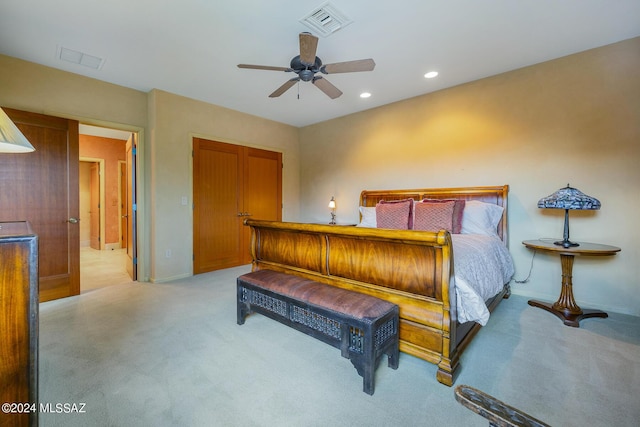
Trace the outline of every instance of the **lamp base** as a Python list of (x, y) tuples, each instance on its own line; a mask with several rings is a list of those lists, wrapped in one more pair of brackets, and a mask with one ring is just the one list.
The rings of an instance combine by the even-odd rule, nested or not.
[(569, 239), (569, 209), (565, 209), (565, 216), (564, 227), (563, 240), (554, 242), (555, 245), (562, 246), (565, 248), (575, 247), (580, 245), (578, 243), (572, 242)]
[(558, 241), (554, 242), (555, 245), (562, 246), (565, 248), (574, 247), (579, 246), (579, 244), (568, 240), (564, 240), (562, 241)]

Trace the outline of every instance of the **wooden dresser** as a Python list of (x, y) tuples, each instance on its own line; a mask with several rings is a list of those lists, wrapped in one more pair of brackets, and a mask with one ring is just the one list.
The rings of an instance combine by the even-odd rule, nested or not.
[(0, 341), (0, 402), (3, 406), (0, 412), (0, 426), (38, 426), (38, 279), (38, 239), (27, 222), (0, 222), (0, 333), (2, 337)]

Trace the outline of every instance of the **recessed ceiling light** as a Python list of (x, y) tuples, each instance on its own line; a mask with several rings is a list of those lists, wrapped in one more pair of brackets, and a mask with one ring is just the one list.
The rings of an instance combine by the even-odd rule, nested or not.
[(367, 98), (371, 97), (371, 93), (367, 92), (364, 92), (360, 94), (360, 97), (363, 98)]
[(430, 71), (425, 74), (424, 77), (429, 79), (432, 78), (436, 77), (438, 74), (438, 72), (436, 71)]

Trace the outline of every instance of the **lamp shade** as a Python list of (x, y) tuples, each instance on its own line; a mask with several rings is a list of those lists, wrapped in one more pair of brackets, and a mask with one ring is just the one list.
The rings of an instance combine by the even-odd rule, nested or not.
[(569, 186), (569, 183), (565, 188), (561, 188), (549, 196), (543, 198), (538, 201), (538, 208), (565, 209), (565, 215), (563, 240), (554, 242), (554, 244), (568, 248), (580, 245), (569, 240), (569, 210), (595, 210), (600, 209), (601, 205), (600, 201), (583, 193), (576, 189)]
[(27, 139), (3, 110), (0, 107), (0, 152), (9, 153), (23, 153), (35, 151), (35, 148), (31, 145)]
[(567, 187), (558, 190), (552, 194), (539, 200), (538, 205), (539, 208), (572, 209), (579, 210), (600, 210), (601, 204), (599, 200), (585, 194), (578, 190), (567, 185)]
[(335, 225), (336, 223), (336, 202), (334, 197), (332, 196), (328, 206), (331, 210), (331, 220), (330, 224)]

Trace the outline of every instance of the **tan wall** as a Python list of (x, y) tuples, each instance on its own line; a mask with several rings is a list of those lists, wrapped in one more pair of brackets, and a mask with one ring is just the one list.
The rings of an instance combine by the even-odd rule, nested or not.
[(125, 161), (125, 150), (126, 140), (121, 140), (110, 138), (96, 136), (80, 135), (80, 146), (79, 155), (81, 158), (86, 157), (96, 159), (104, 159), (105, 167), (104, 175), (105, 185), (105, 221), (105, 244), (120, 243), (119, 175), (119, 161)]
[[(139, 91), (43, 66), (0, 54), (0, 105), (23, 110), (56, 116), (77, 119), (82, 123), (107, 126), (136, 132), (140, 131), (144, 137), (147, 124), (147, 94)], [(139, 243), (139, 254), (140, 278), (148, 280), (150, 274), (147, 259), (150, 249), (150, 242), (146, 223), (142, 223), (141, 232), (145, 241)], [(144, 193), (143, 198), (148, 196)]]
[[(149, 104), (151, 136), (149, 145), (151, 210), (151, 234), (154, 239), (151, 257), (152, 281), (164, 281), (186, 276), (192, 274), (193, 235), (192, 200), (192, 136), (283, 152), (283, 220), (296, 220), (299, 215), (298, 187), (299, 183), (299, 153), (297, 128), (154, 89), (149, 96)], [(188, 206), (181, 205), (182, 197), (188, 197)], [(166, 258), (167, 249), (171, 251), (172, 257)]]
[[(298, 149), (298, 132), (296, 128), (223, 108), (158, 91), (145, 93), (35, 64), (6, 56), (0, 55), (0, 105), (23, 110), (78, 119), (82, 122), (141, 132), (142, 138), (140, 149), (143, 167), (139, 177), (143, 183), (142, 194), (137, 195), (143, 208), (140, 212), (143, 241), (139, 241), (139, 280), (164, 281), (192, 274), (191, 153), (191, 136), (197, 136), (283, 152), (284, 165), (283, 178), (283, 219), (293, 220), (298, 217), (299, 158)], [(188, 196), (188, 206), (181, 205), (182, 196)], [(172, 249), (172, 258), (165, 258), (166, 249)]]
[(32, 112), (75, 118), (91, 119), (140, 127), (145, 127), (147, 119), (146, 93), (32, 63), (6, 56), (0, 54), (0, 105)]
[[(328, 199), (336, 195), (338, 221), (357, 221), (357, 202), (361, 189), (443, 187), (510, 184), (509, 201), (510, 247), (517, 268), (516, 279), (526, 278), (533, 254), (521, 244), (521, 240), (562, 236), (563, 211), (537, 209), (537, 201), (569, 183), (602, 202), (602, 210), (589, 212), (571, 212), (571, 236), (574, 240), (609, 244), (621, 247), (623, 251), (612, 258), (577, 258), (574, 267), (574, 291), (580, 305), (640, 316), (640, 262), (640, 232), (635, 219), (640, 211), (640, 77), (640, 37), (626, 41), (484, 79), (460, 86), (300, 129), (301, 152), (301, 219), (309, 221), (329, 220)], [(559, 257), (541, 253), (536, 256), (530, 283), (513, 285), (514, 293), (555, 301), (558, 297), (561, 275)]]

